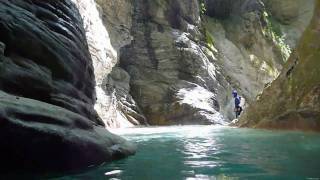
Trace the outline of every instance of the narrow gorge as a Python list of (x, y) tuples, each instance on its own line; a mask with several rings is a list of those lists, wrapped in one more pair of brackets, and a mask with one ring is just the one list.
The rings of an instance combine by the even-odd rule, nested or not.
[[(254, 146), (250, 138), (267, 137), (266, 142), (273, 144), (271, 136), (262, 130), (232, 129), (227, 126), (253, 128), (320, 131), (320, 81), (318, 56), (320, 43), (319, 0), (113, 0), (0, 0), (0, 127), (1, 171), (10, 179), (20, 173), (39, 174), (46, 178), (59, 177), (58, 173), (68, 173), (94, 167), (107, 167), (103, 171), (118, 171), (112, 167), (130, 166), (121, 170), (129, 169), (153, 152), (152, 148), (166, 150), (172, 146), (176, 157), (184, 158), (191, 153), (198, 153), (210, 159), (214, 149), (219, 147), (230, 148), (230, 157), (244, 159), (244, 163), (234, 160), (240, 164), (255, 164), (242, 146)], [(189, 176), (197, 178), (198, 169), (191, 170), (183, 166), (179, 176), (172, 176), (178, 172), (168, 171), (168, 176), (159, 175), (158, 179), (183, 179)], [(238, 120), (235, 116), (233, 90), (240, 94), (243, 113)], [(273, 169), (261, 163), (267, 178), (287, 178), (307, 176), (286, 176), (290, 171), (283, 171), (277, 176), (272, 176)], [(230, 144), (238, 134), (245, 144), (235, 143), (244, 157), (233, 156), (238, 153)], [(290, 139), (301, 134), (278, 132), (279, 138), (291, 145)], [(156, 179), (155, 174), (144, 177), (127, 173), (119, 179)], [(200, 143), (196, 146), (197, 152), (189, 151), (190, 143), (202, 141), (210, 141), (210, 145)], [(136, 154), (123, 163), (107, 166), (110, 162)], [(303, 173), (320, 178), (313, 169), (317, 163)], [(219, 178), (225, 175), (221, 174), (210, 174), (199, 179)], [(237, 176), (229, 172), (231, 178), (245, 179), (252, 176)], [(155, 161), (166, 153), (154, 151)], [(89, 179), (99, 179), (97, 168), (92, 174)], [(277, 151), (286, 148), (291, 152), (294, 147), (283, 147), (279, 143)], [(260, 150), (249, 148), (252, 156)], [(226, 158), (217, 152), (217, 160)], [(320, 149), (319, 145), (314, 145), (314, 152)], [(179, 154), (181, 149), (186, 148), (184, 155)], [(206, 159), (196, 165), (210, 161)], [(211, 137), (220, 137), (214, 141)], [(271, 154), (264, 154), (262, 159)], [(74, 179), (87, 178), (81, 176)]]

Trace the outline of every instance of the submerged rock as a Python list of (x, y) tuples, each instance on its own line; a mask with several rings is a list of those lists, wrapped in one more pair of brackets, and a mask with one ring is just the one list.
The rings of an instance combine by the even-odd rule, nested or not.
[[(104, 129), (104, 123), (93, 108), (96, 99), (95, 92), (95, 80), (92, 62), (88, 48), (84, 29), (81, 17), (76, 7), (69, 0), (40, 2), (35, 0), (28, 1), (18, 0), (0, 1), (0, 40), (1, 44), (0, 63), (0, 128), (1, 170), (42, 170), (46, 171), (69, 170), (86, 167), (129, 155), (134, 153), (134, 146)], [(119, 147), (115, 149), (115, 145)]]
[(320, 2), (316, 1), (317, 3), (314, 16), (311, 23), (302, 36), (295, 51), (290, 58), (279, 77), (268, 87), (264, 91), (257, 101), (251, 106), (241, 119), (239, 126), (244, 127), (272, 128), (283, 129), (320, 130), (320, 78), (319, 74), (320, 66), (319, 60), (320, 54), (320, 41), (319, 37), (320, 33), (319, 29), (320, 25), (319, 21), (320, 15)]

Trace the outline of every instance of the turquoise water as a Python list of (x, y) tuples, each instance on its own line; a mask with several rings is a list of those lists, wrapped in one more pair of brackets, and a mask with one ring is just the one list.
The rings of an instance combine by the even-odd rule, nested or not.
[(138, 145), (138, 151), (136, 155), (107, 165), (102, 166), (83, 173), (57, 178), (66, 180), (73, 179), (93, 179), (97, 180), (114, 179), (159, 180), (200, 179), (320, 179), (320, 134), (282, 131), (273, 131), (231, 128), (229, 127), (207, 126), (180, 126), (176, 127), (138, 128), (119, 130), (115, 132), (134, 142)]

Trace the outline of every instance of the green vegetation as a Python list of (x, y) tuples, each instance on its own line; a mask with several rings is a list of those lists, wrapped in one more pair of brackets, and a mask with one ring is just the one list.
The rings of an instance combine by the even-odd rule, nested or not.
[(280, 24), (275, 21), (267, 12), (264, 12), (263, 16), (267, 24), (264, 34), (270, 38), (277, 46), (279, 49), (284, 55), (283, 59), (287, 60), (289, 57), (291, 53), (291, 50), (288, 44), (285, 43), (284, 35), (283, 35)]
[(204, 18), (201, 19), (201, 26), (200, 30), (202, 34), (203, 35), (202, 40), (205, 44), (207, 48), (208, 48), (212, 51), (215, 51), (215, 46), (214, 48), (215, 40), (213, 36), (208, 29), (208, 19), (204, 17)]
[(200, 12), (200, 16), (202, 24), (201, 25), (201, 31), (204, 36), (204, 37), (203, 41), (204, 40), (206, 44), (206, 47), (213, 51), (215, 49), (214, 46), (214, 38), (211, 33), (207, 30), (206, 24), (207, 18), (206, 20), (205, 15), (207, 10), (206, 8), (205, 1), (203, 0), (199, 0), (198, 3), (199, 1)]
[(200, 16), (201, 18), (205, 15), (207, 10), (206, 7), (204, 0), (199, 0), (200, 12)]
[(210, 49), (212, 49), (210, 50), (214, 49), (214, 38), (210, 32), (205, 28), (204, 30), (205, 32), (205, 37), (206, 43), (209, 48)]

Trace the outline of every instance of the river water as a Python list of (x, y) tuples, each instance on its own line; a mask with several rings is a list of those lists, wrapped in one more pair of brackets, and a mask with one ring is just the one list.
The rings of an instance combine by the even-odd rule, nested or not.
[(131, 128), (132, 129), (114, 130), (114, 133), (118, 134), (137, 144), (138, 148), (136, 155), (123, 160), (118, 161), (78, 174), (57, 178), (66, 180), (75, 179), (93, 179), (97, 180), (114, 179), (159, 180), (200, 179), (311, 179), (320, 180), (320, 134), (286, 131), (276, 131), (245, 129), (217, 126), (173, 126), (171, 127)]

